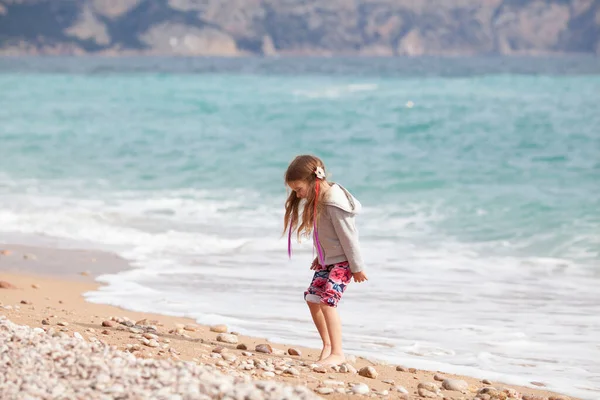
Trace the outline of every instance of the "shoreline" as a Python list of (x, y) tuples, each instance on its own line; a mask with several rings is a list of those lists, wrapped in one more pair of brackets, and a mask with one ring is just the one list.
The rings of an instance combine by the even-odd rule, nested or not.
[[(142, 345), (134, 355), (145, 358), (171, 358), (199, 363), (216, 365), (226, 373), (231, 366), (223, 362), (224, 357), (213, 354), (228, 354), (241, 359), (246, 357), (236, 345), (216, 341), (218, 333), (188, 318), (175, 317), (143, 312), (134, 312), (113, 306), (86, 302), (84, 296), (86, 292), (96, 290), (103, 285), (93, 280), (100, 274), (113, 273), (129, 268), (126, 261), (115, 255), (98, 251), (57, 249), (30, 246), (2, 244), (0, 250), (9, 250), (9, 254), (0, 255), (0, 281), (10, 282), (17, 289), (0, 289), (0, 315), (5, 315), (11, 322), (36, 328), (64, 330), (65, 334), (72, 336), (77, 332), (87, 340), (96, 338), (123, 351), (140, 342), (126, 327), (118, 322), (124, 318), (133, 321), (145, 320), (155, 322), (159, 337), (168, 341), (168, 351)], [(449, 399), (473, 398), (480, 389), (489, 386), (479, 379), (436, 371), (415, 370), (407, 366), (397, 366), (357, 356), (355, 361), (350, 357), (350, 364), (358, 370), (369, 366), (375, 369), (378, 377), (372, 378), (331, 370), (320, 372), (312, 370), (308, 366), (315, 363), (319, 350), (304, 347), (273, 343), (264, 338), (235, 335), (238, 343), (242, 343), (253, 353), (252, 358), (266, 359), (290, 359), (307, 364), (307, 368), (296, 376), (276, 375), (272, 376), (257, 372), (254, 377), (310, 387), (311, 391), (330, 386), (336, 390), (348, 385), (362, 383), (367, 385), (371, 393), (380, 398), (407, 398), (398, 389), (401, 385), (410, 396), (419, 397), (418, 383), (432, 383), (440, 387), (442, 383), (433, 376), (465, 381), (468, 385), (466, 393), (442, 390), (443, 396)], [(499, 388), (511, 388), (533, 400), (568, 398), (545, 390), (492, 382), (492, 386)], [(365, 396), (333, 391), (329, 394), (321, 393), (325, 398), (357, 398)], [(274, 350), (274, 354), (255, 354), (256, 345), (270, 345)], [(291, 347), (297, 350), (302, 356), (291, 356), (286, 354)]]

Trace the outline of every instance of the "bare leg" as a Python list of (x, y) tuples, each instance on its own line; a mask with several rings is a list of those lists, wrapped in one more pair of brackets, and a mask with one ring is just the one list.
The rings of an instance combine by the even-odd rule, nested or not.
[(330, 338), (327, 327), (326, 321), (320, 304), (317, 303), (307, 302), (314, 322), (317, 329), (322, 340), (323, 344), (322, 351), (320, 355), (319, 360), (320, 361), (328, 357), (331, 353), (331, 343)]
[(337, 309), (321, 303), (321, 309), (325, 320), (327, 331), (329, 335), (329, 340), (331, 344), (331, 353), (328, 358), (323, 359), (321, 363), (325, 365), (338, 365), (344, 362), (345, 360), (344, 354), (342, 348), (342, 334), (341, 321)]

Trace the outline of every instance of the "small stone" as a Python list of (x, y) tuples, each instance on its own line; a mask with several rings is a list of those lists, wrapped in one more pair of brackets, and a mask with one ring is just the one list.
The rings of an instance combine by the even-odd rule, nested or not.
[(89, 276), (91, 274), (90, 271), (84, 271), (80, 273), (82, 274), (80, 275), (85, 276)]
[(241, 350), (247, 350), (247, 345), (243, 343), (241, 343), (236, 346), (236, 349)]
[(312, 367), (312, 371), (315, 372), (319, 373), (323, 373), (323, 374), (327, 372), (327, 370), (324, 366), (320, 365), (316, 365)]
[(235, 355), (228, 353), (222, 353), (222, 356), (224, 360), (231, 362), (235, 362), (237, 358)]
[(533, 382), (529, 382), (533, 385), (541, 387), (545, 387), (546, 385), (544, 383), (535, 381), (531, 381)]
[[(509, 398), (517, 398), (521, 397), (517, 391), (511, 388), (505, 388), (504, 387), (503, 392), (507, 394)], [(563, 399), (556, 398), (555, 400), (571, 400), (567, 398)]]
[(298, 350), (294, 348), (289, 348), (287, 351), (289, 355), (294, 356), (301, 356), (301, 352)]
[(393, 389), (396, 391), (400, 393), (407, 394), (409, 393), (407, 389), (402, 386), (397, 386)]
[(222, 342), (232, 344), (236, 344), (238, 343), (238, 339), (237, 336), (225, 333), (221, 333), (217, 336), (216, 340), (219, 342)]
[(408, 371), (409, 372), (414, 374), (418, 372), (417, 371), (415, 368), (409, 368)]
[(147, 332), (146, 332), (142, 334), (142, 338), (143, 337), (149, 340), (153, 339), (156, 340), (158, 339), (158, 336), (154, 334)]
[(266, 371), (261, 374), (265, 377), (271, 378), (275, 377), (275, 373), (271, 371)]
[(326, 395), (330, 394), (334, 392), (334, 389), (327, 387), (321, 387), (316, 389), (316, 392), (320, 394)]
[(422, 382), (418, 384), (417, 388), (419, 396), (429, 398), (436, 398), (440, 395), (440, 391), (438, 387), (438, 386), (433, 383), (426, 383)]
[(300, 374), (300, 373), (296, 368), (292, 367), (291, 367), (284, 370), (283, 373), (284, 374), (295, 376), (299, 376)]
[(242, 354), (243, 356), (248, 357), (252, 357), (253, 355), (253, 353), (247, 351), (243, 351)]
[(82, 340), (84, 340), (83, 336), (78, 332), (74, 332), (73, 335), (76, 338)]
[(38, 289), (41, 287), (37, 284), (33, 284), (30, 286), (34, 289)]
[(184, 328), (184, 330), (194, 332), (198, 329), (195, 326), (191, 325), (185, 325)]
[(210, 327), (210, 331), (212, 332), (219, 333), (226, 333), (228, 332), (228, 328), (226, 325), (222, 325), (222, 324), (220, 325), (214, 325)]
[(435, 374), (433, 378), (434, 380), (439, 381), (444, 381), (445, 379), (446, 378), (438, 374)]
[(351, 387), (351, 391), (356, 394), (361, 394), (363, 395), (369, 393), (370, 391), (369, 387), (365, 384), (364, 383), (361, 383), (354, 385)]
[(61, 326), (65, 327), (69, 325), (66, 321), (60, 321), (56, 324), (59, 326)]
[(542, 396), (534, 395), (523, 395), (522, 399), (525, 400), (547, 400), (547, 398)]
[(442, 387), (447, 390), (454, 391), (458, 391), (462, 392), (468, 390), (469, 386), (467, 382), (463, 380), (451, 379), (444, 379), (442, 383)]
[(482, 382), (482, 383), (487, 385), (491, 385), (492, 383), (491, 381), (487, 379), (483, 379)]
[(109, 335), (110, 333), (111, 332), (107, 330), (103, 330), (101, 333), (105, 335)]
[(105, 320), (107, 321), (103, 321), (101, 325), (104, 327), (114, 327), (114, 325), (115, 325), (113, 321)]
[(268, 344), (260, 344), (255, 347), (255, 351), (259, 353), (270, 354), (274, 353), (273, 352), (273, 348)]
[(142, 326), (147, 324), (147, 319), (143, 319), (138, 321), (135, 323), (135, 325)]
[(408, 372), (408, 369), (406, 367), (400, 366), (396, 366), (396, 371), (403, 372)]
[(381, 396), (385, 396), (389, 395), (389, 391), (387, 390), (383, 390), (377, 393), (377, 394)]
[(390, 385), (394, 385), (395, 383), (395, 381), (393, 380), (382, 380), (382, 382)]
[(0, 281), (0, 289), (16, 289), (16, 286), (6, 281)]
[(213, 354), (214, 353), (216, 353), (220, 354), (224, 352), (225, 351), (226, 351), (225, 347), (221, 346), (218, 346), (212, 349)]
[(154, 348), (159, 347), (160, 344), (154, 339), (152, 339), (147, 342), (148, 343), (144, 342), (144, 343), (146, 346)]
[(358, 372), (359, 376), (360, 375), (368, 378), (375, 379), (377, 378), (378, 374), (374, 367), (370, 366), (368, 366), (361, 368)]
[(44, 319), (41, 321), (42, 326), (43, 325), (50, 325), (50, 322), (48, 320)]

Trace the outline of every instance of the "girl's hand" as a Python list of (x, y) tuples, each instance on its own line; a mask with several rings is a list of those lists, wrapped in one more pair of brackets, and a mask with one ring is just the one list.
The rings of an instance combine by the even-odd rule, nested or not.
[(320, 266), (319, 263), (318, 258), (319, 257), (315, 258), (315, 261), (314, 259), (310, 268), (312, 270), (318, 270)]
[(354, 273), (352, 274), (355, 282), (359, 283), (364, 281), (368, 281), (367, 275), (365, 273), (361, 271), (361, 272)]

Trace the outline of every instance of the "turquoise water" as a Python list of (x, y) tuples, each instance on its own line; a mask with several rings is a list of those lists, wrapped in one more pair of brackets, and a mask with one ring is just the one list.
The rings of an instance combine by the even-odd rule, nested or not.
[[(317, 345), (301, 295), (310, 278), (311, 248), (305, 242), (290, 263), (281, 234), (282, 205), (286, 194), (282, 179), (287, 163), (299, 152), (322, 156), (333, 179), (347, 186), (366, 207), (358, 222), (371, 279), (369, 284), (351, 287), (340, 310), (346, 326), (348, 351), (424, 367), (458, 371), (527, 384), (534, 380), (584, 398), (600, 397), (600, 290), (600, 73), (520, 73), (486, 70), (454, 66), (452, 75), (433, 71), (390, 73), (390, 65), (364, 64), (349, 70), (342, 60), (324, 60), (322, 70), (296, 68), (277, 60), (244, 72), (244, 60), (226, 72), (161, 68), (134, 72), (115, 61), (111, 69), (79, 70), (72, 59), (51, 61), (58, 71), (9, 68), (0, 73), (0, 229), (6, 239), (15, 233), (56, 245), (101, 248), (120, 253), (138, 268), (118, 275), (102, 277), (109, 285), (88, 299), (143, 310), (191, 316), (205, 323), (226, 321), (240, 331), (269, 335), (276, 340)], [(240, 299), (250, 305), (239, 311)]]

